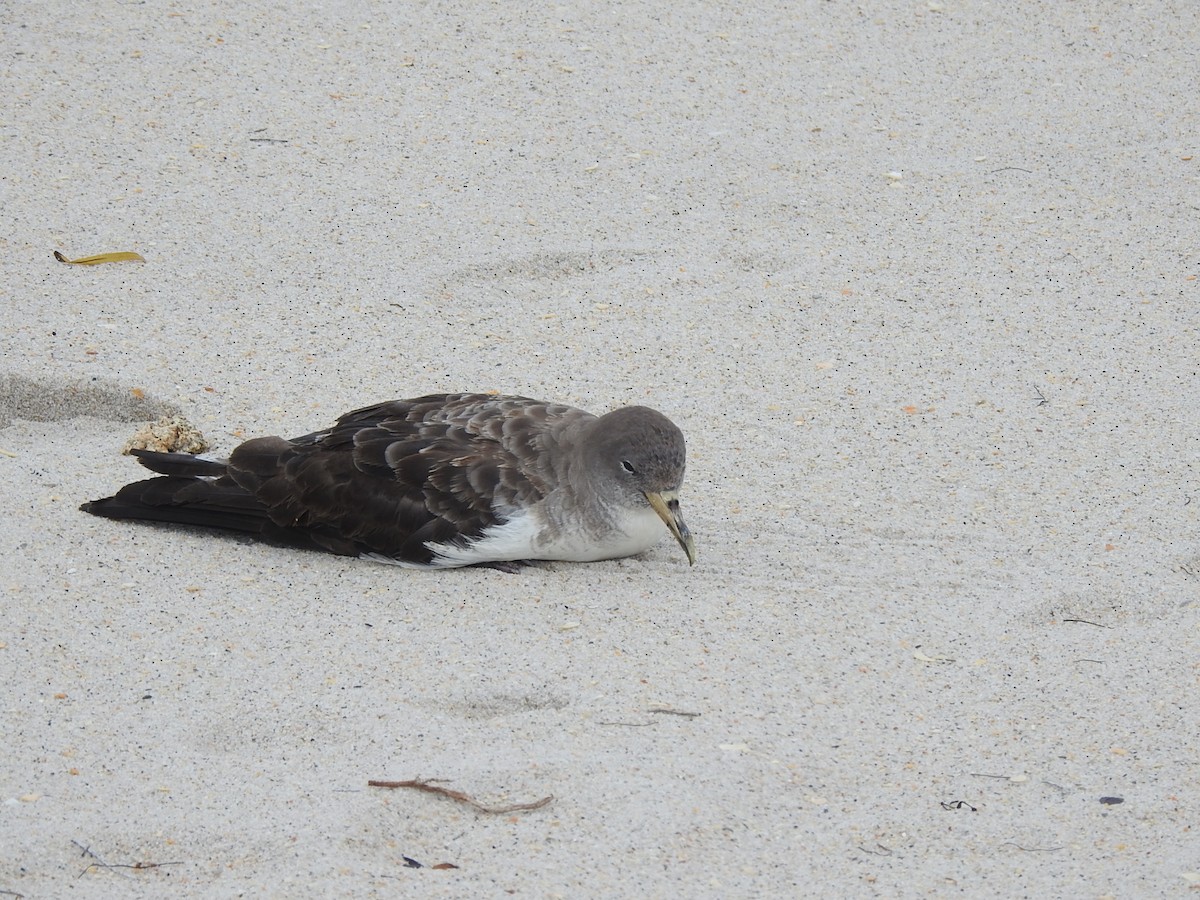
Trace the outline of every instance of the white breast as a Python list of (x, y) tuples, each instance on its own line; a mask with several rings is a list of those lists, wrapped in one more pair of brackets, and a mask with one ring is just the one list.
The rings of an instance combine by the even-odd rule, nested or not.
[(512, 515), (504, 521), (485, 530), (484, 535), (464, 548), (450, 543), (427, 543), (427, 547), (435, 554), (433, 567), (457, 567), (487, 562), (521, 560), (541, 558), (535, 549), (540, 528), (535, 516), (526, 510)]
[(663, 523), (648, 505), (644, 510), (619, 510), (601, 534), (576, 523), (566, 523), (547, 535), (537, 511), (518, 511), (499, 524), (488, 529), (482, 537), (465, 547), (444, 543), (427, 545), (435, 555), (434, 567), (456, 567), (496, 561), (531, 560), (591, 561), (624, 557), (643, 552), (658, 542), (666, 534)]

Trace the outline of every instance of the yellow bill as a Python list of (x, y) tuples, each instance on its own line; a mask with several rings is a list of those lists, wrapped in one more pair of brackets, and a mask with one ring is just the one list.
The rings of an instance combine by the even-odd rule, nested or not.
[(669, 530), (686, 553), (690, 565), (694, 565), (696, 558), (696, 551), (694, 539), (683, 519), (678, 499), (674, 491), (661, 493), (646, 492), (645, 496), (653, 509), (666, 525)]

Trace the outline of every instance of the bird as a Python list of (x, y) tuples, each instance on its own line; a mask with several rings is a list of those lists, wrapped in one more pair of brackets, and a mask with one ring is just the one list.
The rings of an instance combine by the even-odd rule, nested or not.
[(567, 405), (489, 393), (453, 393), (378, 403), (342, 415), (332, 427), (296, 438), (258, 437), (236, 446), (227, 459), (132, 449), (139, 462), (158, 476), (123, 486), (113, 496), (81, 504), (82, 511), (106, 518), (140, 520), (244, 533), (269, 543), (418, 568), (485, 566), (513, 571), (534, 560), (592, 561), (625, 557), (646, 551), (664, 537), (663, 524), (694, 566), (697, 548), (680, 510), (679, 493), (686, 470), (684, 433), (666, 415), (644, 406), (626, 406), (598, 416)]

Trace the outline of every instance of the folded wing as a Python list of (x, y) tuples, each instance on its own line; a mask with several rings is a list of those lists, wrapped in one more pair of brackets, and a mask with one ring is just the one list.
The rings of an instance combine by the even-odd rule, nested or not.
[(549, 431), (529, 428), (531, 409), (546, 420), (587, 414), (570, 408), (538, 404), (527, 399), (484, 395), (434, 395), (413, 400), (394, 401), (346, 413), (331, 429), (290, 440), (274, 437), (253, 439), (237, 447), (226, 462), (183, 455), (134, 451), (141, 463), (162, 476), (126, 485), (115, 496), (83, 505), (85, 511), (112, 518), (132, 518), (245, 532), (275, 543), (354, 556), (372, 554), (419, 565), (433, 561), (427, 542), (467, 544), (503, 518), (505, 507), (536, 504), (546, 493), (539, 465)]

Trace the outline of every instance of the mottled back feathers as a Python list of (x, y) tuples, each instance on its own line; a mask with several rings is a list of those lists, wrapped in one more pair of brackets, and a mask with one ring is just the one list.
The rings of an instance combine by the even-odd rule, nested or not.
[[(627, 479), (618, 459), (603, 465), (601, 456), (636, 456), (657, 490), (677, 490), (684, 471), (683, 435), (663, 415), (643, 408), (620, 409), (600, 419), (576, 408), (516, 397), (456, 393), (387, 402), (347, 413), (332, 428), (290, 440), (274, 437), (254, 438), (237, 447), (226, 462), (136, 450), (142, 464), (164, 476), (126, 485), (115, 496), (84, 505), (85, 511), (112, 518), (144, 519), (243, 531), (273, 542), (355, 556), (365, 555), (415, 565), (465, 564), (440, 558), (430, 545), (470, 548), (516, 514), (530, 514), (529, 552), (536, 557), (540, 541), (552, 549), (552, 536), (541, 532), (571, 524), (549, 520), (575, 518), (570, 506), (596, 506), (608, 529), (613, 505), (649, 508), (640, 488), (608, 485), (605, 478)], [(629, 452), (621, 448), (623, 422), (637, 431)], [(597, 466), (618, 474), (599, 474)]]

